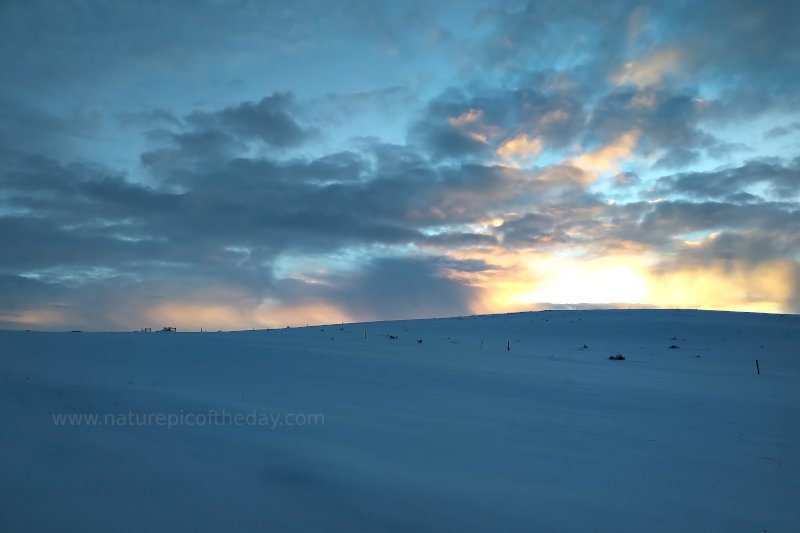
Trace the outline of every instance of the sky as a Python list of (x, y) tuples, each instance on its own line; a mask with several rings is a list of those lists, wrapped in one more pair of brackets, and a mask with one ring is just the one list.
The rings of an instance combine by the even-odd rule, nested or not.
[(172, 325), (180, 330), (265, 328), (369, 320), (436, 317), (570, 307), (676, 307), (800, 314), (800, 4), (793, 1), (622, 2), (570, 1), (507, 2), (249, 1), (217, 0), (140, 2), (3, 0), (0, 13), (0, 328), (125, 330)]

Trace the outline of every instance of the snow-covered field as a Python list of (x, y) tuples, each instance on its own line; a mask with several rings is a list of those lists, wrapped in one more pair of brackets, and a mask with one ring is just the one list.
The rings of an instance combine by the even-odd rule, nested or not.
[[(564, 311), (224, 333), (70, 333), (0, 332), (0, 531), (798, 531), (800, 520), (800, 322), (799, 316), (672, 310), (617, 310), (613, 311)], [(81, 416), (70, 424), (61, 414)], [(625, 361), (608, 360), (619, 352)]]

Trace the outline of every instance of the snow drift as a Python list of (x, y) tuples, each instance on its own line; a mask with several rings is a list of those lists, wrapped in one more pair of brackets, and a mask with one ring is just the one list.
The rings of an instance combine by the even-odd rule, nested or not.
[(588, 531), (789, 531), (800, 525), (800, 316), (671, 310), (549, 311), (545, 312), (223, 333), (66, 333), (0, 332), (0, 529), (4, 531), (442, 531)]

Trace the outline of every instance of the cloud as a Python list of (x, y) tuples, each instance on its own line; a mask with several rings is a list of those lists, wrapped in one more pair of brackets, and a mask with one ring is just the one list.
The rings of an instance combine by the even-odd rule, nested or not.
[(772, 161), (751, 160), (740, 166), (705, 172), (690, 172), (661, 177), (657, 181), (651, 195), (656, 196), (672, 193), (695, 198), (725, 199), (752, 189), (773, 199), (792, 199), (800, 195), (800, 168), (796, 164), (788, 166)]
[(615, 84), (620, 85), (629, 82), (640, 89), (644, 89), (661, 85), (663, 78), (678, 67), (680, 56), (679, 50), (673, 49), (666, 49), (664, 50), (655, 51), (639, 60), (627, 62), (615, 73), (612, 79)]
[(784, 137), (790, 135), (794, 132), (800, 130), (800, 122), (793, 122), (786, 126), (777, 126), (770, 129), (764, 133), (764, 139), (774, 139)]
[[(793, 2), (677, 2), (658, 6), (625, 1), (609, 5), (573, 0), (486, 8), (451, 4), (311, 3), (278, 10), (268, 5), (203, 1), (192, 7), (169, 1), (145, 12), (125, 5), (49, 6), (12, 2), (3, 5), (0, 57), (5, 67), (0, 96), (0, 270), (4, 324), (42, 324), (136, 328), (143, 320), (176, 321), (188, 315), (229, 328), (240, 322), (264, 325), (276, 320), (380, 318), (516, 309), (523, 295), (565, 296), (571, 277), (605, 281), (628, 268), (647, 283), (656, 304), (666, 302), (675, 284), (695, 276), (706, 281), (696, 290), (715, 305), (776, 309), (797, 309), (798, 153), (789, 141), (798, 123), (798, 7)], [(736, 297), (713, 299), (713, 278), (730, 294), (743, 287)], [(771, 288), (745, 277), (768, 275), (782, 280)], [(176, 35), (175, 20), (186, 30)]]
[(288, 93), (275, 93), (256, 102), (246, 102), (214, 112), (196, 111), (186, 117), (186, 121), (201, 132), (222, 130), (231, 135), (244, 140), (258, 140), (272, 147), (284, 148), (300, 144), (311, 135), (311, 131), (302, 127), (290, 113), (294, 98)]
[(539, 126), (545, 128), (551, 125), (567, 121), (569, 118), (569, 113), (561, 109), (556, 109), (546, 113), (539, 118)]
[(470, 110), (456, 117), (452, 117), (448, 118), (448, 123), (454, 128), (459, 128), (468, 125), (477, 123), (483, 119), (483, 110), (470, 109)]
[(424, 259), (398, 259), (388, 258), (370, 262), (361, 270), (353, 275), (334, 280), (331, 284), (335, 287), (330, 295), (332, 301), (344, 302), (344, 306), (350, 314), (361, 319), (454, 316), (468, 314), (472, 298), (470, 289), (458, 282), (447, 278), (441, 270), (438, 262)]
[(535, 246), (552, 244), (554, 242), (570, 242), (570, 237), (562, 230), (556, 217), (543, 213), (528, 213), (521, 217), (506, 221), (499, 227), (498, 231), (507, 245), (518, 246)]
[[(685, 242), (677, 248), (672, 260), (674, 267), (678, 265), (699, 267), (711, 263), (716, 263), (721, 260), (728, 261), (736, 261), (752, 265), (763, 263), (779, 262), (791, 257), (793, 251), (800, 242), (800, 237), (795, 235), (776, 231), (770, 227), (759, 229), (742, 229), (734, 230), (728, 229), (709, 234), (698, 241)], [(665, 261), (664, 265), (670, 264)]]
[(0, 90), (0, 150), (17, 151), (32, 153), (47, 153), (50, 157), (69, 159), (82, 142), (96, 138), (101, 135), (102, 116), (97, 110), (90, 107), (77, 107), (57, 113), (39, 106), (30, 105), (20, 98), (5, 97)]
[(120, 122), (124, 127), (128, 128), (132, 127), (150, 129), (164, 125), (181, 128), (183, 124), (174, 114), (165, 109), (154, 109), (146, 111), (128, 112), (119, 113), (117, 117)]
[[(420, 230), (434, 224), (468, 222), (488, 207), (491, 200), (512, 199), (519, 173), (500, 168), (478, 166), (432, 168), (423, 173), (409, 163), (403, 149), (376, 145), (374, 163), (352, 153), (331, 154), (317, 159), (279, 161), (266, 158), (229, 158), (228, 153), (208, 152), (214, 164), (205, 169), (183, 163), (197, 156), (190, 149), (176, 152), (173, 159), (153, 169), (174, 177), (162, 187), (133, 184), (103, 169), (79, 164), (65, 165), (43, 158), (17, 154), (7, 159), (1, 175), (5, 202), (20, 214), (0, 217), (0, 232), (6, 245), (2, 272), (21, 283), (12, 286), (22, 294), (31, 288), (20, 280), (40, 280), (53, 296), (61, 286), (71, 309), (90, 304), (76, 290), (94, 286), (104, 302), (122, 304), (130, 286), (150, 285), (138, 295), (159, 294), (184, 310), (195, 304), (217, 310), (209, 301), (189, 303), (181, 294), (222, 283), (230, 292), (265, 297), (278, 289), (281, 283), (272, 269), (275, 259), (291, 252), (310, 253), (331, 252), (350, 246), (466, 246), (494, 242), (493, 236), (449, 231), (425, 236)], [(250, 315), (222, 313), (233, 304), (222, 303), (215, 315), (226, 325), (231, 317)], [(452, 309), (464, 309), (464, 299), (452, 299)], [(363, 307), (359, 311), (377, 313), (377, 308)], [(329, 293), (328, 297), (344, 298), (343, 293)], [(174, 183), (180, 184), (181, 192), (170, 190)], [(228, 178), (223, 182), (215, 178), (221, 173)], [(123, 305), (136, 310), (134, 301)], [(436, 293), (433, 287), (427, 287), (428, 295)], [(103, 317), (100, 313), (82, 319)], [(430, 312), (441, 313), (435, 305)]]
[(568, 76), (559, 77), (540, 73), (527, 77), (520, 88), (496, 89), (477, 86), (471, 87), (469, 92), (458, 89), (448, 89), (430, 101), (423, 115), (412, 127), (409, 133), (409, 140), (421, 150), (428, 151), (438, 158), (488, 157), (500, 149), (502, 144), (525, 135), (532, 136), (544, 145), (559, 148), (567, 146), (576, 139), (584, 125), (586, 114), (579, 100), (580, 94), (575, 91)]
[(622, 134), (613, 142), (594, 151), (582, 154), (570, 162), (574, 166), (586, 172), (594, 172), (619, 171), (619, 165), (633, 157), (637, 141), (640, 136), (639, 130), (632, 130)]
[(479, 233), (468, 233), (452, 231), (450, 232), (442, 232), (431, 236), (427, 236), (417, 241), (416, 244), (422, 247), (434, 247), (446, 249), (460, 248), (469, 246), (492, 245), (497, 244), (497, 239), (494, 235)]
[(540, 153), (542, 149), (542, 143), (540, 138), (529, 139), (526, 134), (520, 134), (513, 138), (503, 142), (497, 150), (497, 154), (504, 158), (508, 159), (514, 157), (520, 157), (525, 158), (530, 156), (534, 156)]
[(435, 158), (462, 158), (488, 152), (491, 138), (499, 136), (502, 130), (498, 126), (488, 123), (483, 110), (471, 107), (464, 109), (466, 101), (464, 95), (445, 93), (428, 105), (424, 117), (413, 126), (410, 132), (410, 139), (416, 144), (430, 151)]
[(695, 160), (701, 152), (720, 147), (721, 142), (711, 134), (701, 129), (700, 124), (704, 111), (703, 103), (691, 93), (654, 90), (649, 93), (647, 105), (641, 105), (641, 93), (623, 87), (607, 94), (595, 106), (585, 134), (587, 141), (608, 143), (633, 130), (637, 131), (638, 149), (645, 157), (657, 156), (656, 164), (662, 166), (682, 166)]
[(707, 309), (735, 309), (754, 312), (780, 312), (787, 309), (793, 312), (798, 312), (797, 297), (798, 264), (790, 261), (777, 261), (766, 263), (754, 264), (735, 260), (719, 261), (693, 266), (684, 266), (666, 271), (655, 277), (651, 283), (651, 297), (665, 302), (672, 301), (674, 306), (686, 308), (701, 305)]

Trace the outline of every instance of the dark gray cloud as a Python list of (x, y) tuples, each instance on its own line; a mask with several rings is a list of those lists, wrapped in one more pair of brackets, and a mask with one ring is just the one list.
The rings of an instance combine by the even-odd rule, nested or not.
[(785, 260), (793, 255), (800, 247), (800, 235), (796, 234), (791, 235), (769, 229), (747, 230), (738, 231), (724, 231), (698, 244), (680, 247), (672, 262), (678, 262), (685, 266), (702, 266), (716, 260), (733, 261), (751, 264), (758, 264), (780, 260)]
[(756, 229), (771, 230), (777, 228), (782, 232), (796, 230), (800, 222), (800, 212), (794, 204), (782, 204), (768, 203), (739, 205), (721, 202), (677, 202), (659, 202), (641, 219), (640, 228), (647, 236), (668, 236), (700, 231), (714, 231), (727, 228), (736, 229)]
[(793, 122), (786, 126), (777, 126), (768, 130), (764, 134), (764, 139), (772, 139), (784, 137), (792, 134), (793, 132), (800, 131), (800, 122)]
[(656, 203), (637, 203), (606, 207), (599, 220), (608, 221), (607, 227), (587, 226), (589, 241), (601, 243), (610, 240), (638, 242), (668, 253), (683, 243), (685, 236), (699, 233), (705, 235), (715, 232), (765, 231), (780, 234), (800, 228), (800, 212), (795, 204), (761, 202), (752, 204), (737, 204), (722, 202), (661, 201)]
[[(653, 196), (658, 196), (671, 193), (685, 195), (692, 198), (731, 199), (741, 195), (749, 187), (760, 187), (764, 189), (760, 194), (764, 193), (776, 199), (791, 199), (800, 193), (800, 168), (795, 164), (787, 166), (778, 161), (763, 161), (755, 160), (738, 167), (721, 169), (716, 171), (683, 173), (659, 178), (652, 192)], [(747, 201), (754, 199), (751, 194), (743, 198)]]
[(590, 143), (609, 144), (628, 131), (636, 130), (642, 134), (637, 147), (641, 153), (651, 153), (658, 149), (667, 152), (656, 162), (661, 167), (682, 167), (697, 160), (701, 150), (716, 146), (719, 142), (711, 135), (701, 130), (698, 125), (701, 112), (701, 106), (693, 94), (678, 94), (667, 91), (659, 91), (648, 94), (646, 103), (639, 103), (639, 93), (632, 88), (624, 87), (608, 94), (594, 105), (591, 119), (586, 129), (586, 140)]
[(466, 314), (472, 299), (472, 291), (458, 282), (445, 277), (437, 260), (423, 259), (393, 259), (389, 258), (372, 261), (362, 270), (356, 274), (332, 280), (334, 288), (329, 296), (332, 301), (342, 302), (350, 314), (357, 317), (374, 318), (440, 317)]
[(449, 249), (476, 246), (487, 246), (496, 245), (498, 242), (497, 236), (486, 234), (455, 232), (446, 232), (424, 237), (415, 243), (420, 246), (427, 246), (440, 247), (445, 249)]
[(567, 73), (557, 76), (550, 72), (537, 72), (529, 74), (520, 88), (493, 89), (478, 83), (465, 89), (450, 88), (431, 101), (425, 110), (422, 118), (413, 125), (409, 134), (409, 141), (420, 149), (429, 152), (436, 158), (472, 158), (491, 155), (504, 140), (523, 134), (540, 138), (547, 147), (562, 148), (576, 141), (584, 126), (587, 116), (574, 80)]
[(579, 64), (586, 78), (598, 80), (600, 72), (594, 69), (594, 54), (586, 61), (587, 55), (602, 51), (599, 61), (617, 62), (622, 56), (626, 42), (626, 20), (637, 5), (632, 2), (616, 2), (602, 5), (588, 1), (570, 2), (528, 2), (521, 6), (484, 8), (478, 11), (475, 17), (475, 24), (492, 29), (488, 39), (476, 46), (475, 57), (481, 57), (491, 71), (502, 76), (526, 76), (531, 66), (536, 64), (555, 65), (566, 63), (568, 68)]
[(367, 113), (377, 113), (389, 118), (397, 119), (408, 114), (408, 108), (413, 109), (423, 106), (415, 92), (406, 87), (396, 86), (367, 91), (362, 91), (351, 93), (329, 93), (323, 96), (306, 102), (302, 107), (301, 113), (303, 117), (323, 128), (334, 126), (342, 126), (352, 122), (356, 116)]
[(471, 107), (465, 96), (458, 91), (450, 90), (428, 104), (424, 117), (413, 126), (409, 134), (410, 142), (431, 153), (434, 158), (460, 158), (470, 156), (477, 157), (491, 152), (491, 145), (476, 136), (485, 135), (482, 129), (484, 125), (484, 119), (477, 116), (469, 121), (465, 119), (463, 125), (451, 122), (474, 112), (482, 112)]
[(258, 140), (272, 147), (284, 148), (294, 146), (306, 140), (311, 133), (308, 129), (304, 128), (296, 121), (291, 112), (293, 101), (291, 94), (285, 93), (278, 93), (265, 97), (257, 102), (246, 102), (214, 112), (196, 111), (185, 118), (188, 123), (202, 133), (222, 131), (237, 138), (245, 140)]
[[(669, 254), (682, 247), (687, 235), (719, 233), (734, 238), (752, 231), (772, 236), (772, 240), (764, 240), (765, 245), (785, 240), (785, 236), (800, 233), (800, 210), (795, 203), (784, 203), (759, 201), (745, 204), (707, 201), (682, 201), (632, 202), (621, 204), (607, 204), (599, 197), (595, 197), (593, 202), (587, 202), (582, 208), (570, 203), (554, 206), (508, 220), (497, 229), (504, 245), (512, 248), (527, 247), (545, 251), (563, 248), (586, 251), (593, 255), (609, 253), (624, 247), (625, 242), (638, 243), (651, 250)], [(773, 254), (762, 254), (761, 258), (794, 257), (789, 246), (775, 246)], [(750, 260), (744, 250), (740, 255), (743, 260)]]
[(676, 10), (675, 19), (683, 22), (681, 33), (685, 35), (685, 50), (693, 76), (702, 76), (706, 80), (713, 80), (725, 88), (719, 100), (721, 105), (717, 107), (718, 117), (724, 120), (734, 120), (739, 113), (761, 113), (766, 108), (788, 109), (797, 103), (797, 88), (800, 84), (800, 43), (792, 37), (800, 20), (800, 6), (790, 0), (773, 0), (756, 4), (745, 0), (737, 0), (730, 2), (709, 2), (700, 6), (688, 2)]
[[(98, 165), (59, 162), (45, 157), (6, 150), (0, 172), (3, 206), (17, 214), (0, 217), (4, 276), (11, 281), (9, 290), (50, 287), (52, 298), (61, 297), (72, 308), (90, 303), (77, 288), (94, 287), (90, 293), (109, 302), (118, 302), (138, 285), (147, 286), (137, 296), (187, 294), (221, 282), (232, 290), (251, 294), (254, 300), (279, 295), (286, 282), (276, 277), (273, 263), (284, 253), (333, 253), (347, 246), (414, 246), (430, 250), (497, 245), (497, 236), (453, 229), (430, 234), (429, 228), (470, 223), (537, 197), (555, 202), (566, 191), (581, 191), (573, 177), (581, 171), (565, 168), (567, 180), (553, 179), (554, 169), (535, 173), (503, 167), (474, 164), (431, 164), (425, 155), (404, 147), (362, 140), (362, 152), (339, 152), (315, 158), (275, 159), (267, 156), (246, 158), (236, 155), (242, 148), (222, 123), (215, 129), (190, 130), (151, 137), (169, 145), (143, 154), (142, 160), (156, 180), (156, 186), (130, 182), (125, 176)], [(362, 271), (364, 285), (375, 289), (381, 277), (407, 268), (409, 281), (419, 279), (423, 292), (405, 292), (436, 297), (437, 304), (415, 303), (417, 311), (435, 315), (464, 311), (469, 290), (455, 281), (442, 281), (442, 269), (473, 272), (487, 267), (478, 261), (441, 263), (434, 257), (412, 261), (372, 259)], [(379, 301), (367, 295), (350, 311), (376, 317)], [(344, 292), (326, 292), (309, 286), (308, 298), (344, 297)], [(411, 310), (412, 301), (403, 296), (404, 305), (385, 308)], [(347, 277), (332, 281), (354, 291)], [(171, 289), (157, 294), (152, 287), (166, 285)]]
[(146, 111), (128, 112), (119, 113), (117, 117), (120, 122), (124, 127), (150, 129), (161, 126), (182, 127), (182, 122), (172, 113), (165, 109), (153, 109)]
[(756, 3), (745, 0), (705, 2), (701, 5), (689, 0), (658, 4), (624, 1), (601, 5), (589, 0), (575, 0), (564, 2), (528, 2), (520, 7), (482, 9), (476, 16), (476, 23), (492, 30), (488, 39), (480, 44), (488, 68), (525, 75), (531, 64), (562, 64), (584, 80), (588, 90), (602, 91), (611, 74), (625, 63), (647, 57), (648, 53), (670, 47), (680, 51), (680, 79), (711, 81), (725, 89), (723, 98), (728, 114), (751, 112), (773, 105), (782, 106), (796, 100), (796, 89), (800, 78), (797, 68), (800, 58), (800, 44), (793, 36), (800, 18), (800, 7), (791, 0), (772, 0)]
[(0, 89), (0, 149), (11, 150), (19, 150), (47, 154), (51, 157), (70, 159), (79, 143), (86, 140), (98, 139), (101, 135), (101, 114), (95, 109), (77, 107), (61, 113), (55, 113), (44, 108), (33, 106), (20, 99), (14, 98), (4, 98)]
[(569, 243), (573, 238), (569, 236), (566, 230), (571, 227), (577, 222), (576, 217), (571, 217), (567, 219), (560, 219), (552, 214), (540, 213), (529, 213), (521, 217), (504, 222), (498, 229), (505, 245), (512, 246), (548, 247), (554, 243)]

